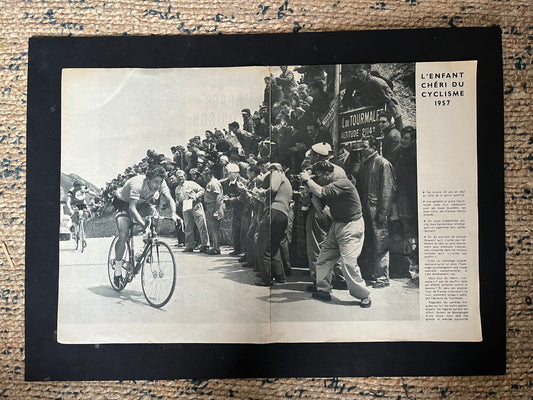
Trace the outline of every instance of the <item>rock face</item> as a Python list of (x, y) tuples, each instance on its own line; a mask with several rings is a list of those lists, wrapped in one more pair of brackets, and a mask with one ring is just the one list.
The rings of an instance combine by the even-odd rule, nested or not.
[(374, 64), (372, 68), (379, 72), (383, 76), (389, 79), (394, 84), (393, 92), (400, 105), (403, 122), (404, 126), (410, 125), (416, 127), (415, 80), (415, 63), (388, 63), (386, 64)]
[[(401, 109), (401, 114), (404, 126), (410, 125), (416, 127), (415, 80), (415, 63), (377, 63), (371, 65), (371, 70), (389, 81), (393, 86), (393, 92), (395, 97), (398, 101)], [(342, 79), (341, 87), (347, 83), (352, 77), (349, 67)]]

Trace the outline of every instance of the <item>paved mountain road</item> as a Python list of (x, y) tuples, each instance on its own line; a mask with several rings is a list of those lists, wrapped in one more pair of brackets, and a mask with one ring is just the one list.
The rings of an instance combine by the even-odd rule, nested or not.
[[(114, 291), (109, 282), (107, 271), (107, 256), (112, 238), (90, 238), (84, 253), (74, 250), (74, 241), (60, 242), (59, 335), (63, 342), (147, 342), (146, 338), (140, 340), (134, 335), (149, 332), (155, 334), (151, 341), (187, 342), (210, 341), (213, 334), (218, 337), (215, 342), (254, 341), (259, 332), (269, 332), (269, 322), (314, 324), (341, 321), (367, 321), (412, 320), (418, 317), (418, 289), (408, 279), (392, 280), (390, 288), (370, 290), (374, 305), (368, 309), (359, 308), (357, 300), (351, 297), (347, 291), (333, 290), (333, 301), (325, 303), (314, 299), (305, 289), (310, 282), (310, 278), (303, 269), (296, 268), (285, 284), (276, 285), (271, 288), (254, 286), (256, 272), (241, 266), (236, 257), (228, 255), (229, 249), (224, 249), (221, 256), (209, 256), (198, 253), (183, 253), (181, 248), (175, 247), (176, 239), (162, 237), (173, 249), (177, 265), (177, 280), (175, 292), (169, 303), (160, 309), (152, 308), (143, 296), (139, 275), (121, 292)], [(140, 238), (136, 237), (136, 250), (141, 248)]]

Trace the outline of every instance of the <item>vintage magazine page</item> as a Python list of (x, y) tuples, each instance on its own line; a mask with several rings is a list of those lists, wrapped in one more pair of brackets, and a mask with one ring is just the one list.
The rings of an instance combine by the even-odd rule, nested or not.
[(479, 298), (476, 81), (477, 61), (465, 61), (207, 68), (63, 68), (61, 82), (61, 189), (57, 341), (64, 344), (149, 343), (260, 343), (418, 341), (476, 342), (482, 340)]

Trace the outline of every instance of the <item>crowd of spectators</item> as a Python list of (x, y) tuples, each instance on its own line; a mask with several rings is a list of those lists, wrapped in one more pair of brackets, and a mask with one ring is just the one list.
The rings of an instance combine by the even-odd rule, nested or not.
[[(308, 289), (316, 291), (316, 263), (332, 222), (328, 209), (313, 202), (311, 193), (300, 177), (303, 170), (310, 170), (318, 162), (331, 163), (335, 168), (320, 164), (323, 171), (348, 179), (357, 190), (360, 199), (365, 237), (359, 261), (362, 276), (369, 285), (379, 288), (389, 286), (389, 265), (395, 262), (389, 251), (401, 257), (396, 260), (399, 266), (392, 274), (409, 276), (408, 269), (417, 263), (416, 129), (411, 126), (403, 126), (400, 108), (389, 81), (372, 73), (370, 65), (353, 66), (343, 78), (341, 105), (344, 109), (372, 105), (386, 105), (386, 111), (379, 115), (379, 135), (364, 137), (334, 152), (332, 134), (322, 122), (331, 106), (334, 95), (332, 66), (280, 67), (279, 75), (265, 77), (264, 101), (256, 110), (242, 109), (242, 122), (232, 121), (227, 127), (215, 128), (190, 138), (185, 146), (178, 145), (171, 147), (169, 157), (148, 149), (145, 158), (116, 177), (103, 190), (102, 205), (111, 203), (114, 191), (135, 175), (144, 174), (154, 166), (163, 166), (167, 172), (167, 182), (185, 224), (178, 232), (179, 245), (187, 252), (200, 251), (207, 254), (220, 254), (220, 223), (231, 216), (233, 255), (238, 256), (245, 267), (255, 268), (260, 279), (258, 284), (282, 283), (292, 271), (292, 266), (306, 267), (315, 281)], [(342, 289), (347, 287), (341, 266), (337, 262), (332, 274), (332, 287)], [(288, 184), (290, 188), (289, 198), (285, 189)]]

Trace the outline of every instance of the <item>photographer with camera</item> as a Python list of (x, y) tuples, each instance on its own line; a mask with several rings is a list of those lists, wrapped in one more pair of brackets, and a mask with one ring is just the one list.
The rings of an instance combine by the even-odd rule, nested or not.
[(316, 285), (317, 291), (313, 293), (313, 297), (325, 301), (331, 301), (332, 280), (334, 267), (339, 260), (350, 294), (360, 300), (360, 307), (367, 308), (371, 306), (370, 292), (364, 287), (364, 281), (361, 275), (357, 260), (361, 252), (364, 240), (364, 222), (362, 216), (361, 204), (357, 190), (347, 178), (336, 176), (334, 165), (328, 161), (319, 161), (313, 165), (312, 175), (307, 171), (301, 172), (300, 177), (307, 186), (312, 194), (313, 205), (318, 210), (323, 210), (323, 205), (319, 200), (324, 201), (329, 207), (332, 219), (331, 226), (323, 243), (316, 264)]
[[(306, 289), (312, 292), (316, 292), (316, 264), (322, 245), (331, 226), (332, 220), (331, 214), (327, 205), (323, 204), (318, 209), (309, 199), (309, 191), (306, 184), (302, 189), (303, 196), (308, 196), (307, 201), (301, 203), (308, 205), (308, 211), (305, 226), (307, 256), (310, 275), (313, 279), (314, 283)], [(327, 142), (315, 143), (308, 152), (306, 163), (307, 165), (306, 170), (312, 170), (312, 166), (318, 162), (331, 160), (333, 153), (331, 146)], [(334, 269), (334, 276), (332, 280), (332, 284), (335, 289), (345, 289), (346, 285), (340, 269), (337, 265)], [(346, 174), (342, 168), (333, 164), (335, 177), (346, 178)]]

